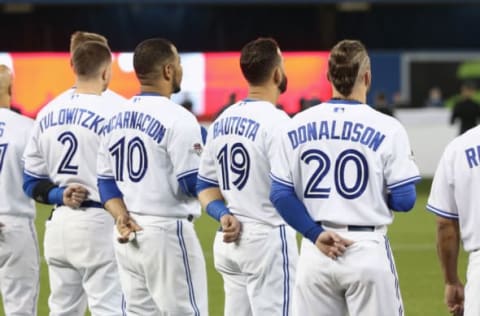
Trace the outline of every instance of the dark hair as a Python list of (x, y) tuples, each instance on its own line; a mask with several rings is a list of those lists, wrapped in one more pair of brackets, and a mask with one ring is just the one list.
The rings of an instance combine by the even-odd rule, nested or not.
[(89, 79), (96, 77), (100, 72), (102, 66), (111, 62), (111, 53), (109, 48), (105, 44), (98, 42), (92, 41), (88, 41), (81, 44), (74, 50), (72, 58), (72, 64), (75, 72), (78, 76), (83, 77)]
[(328, 75), (329, 79), (339, 93), (346, 97), (350, 95), (357, 79), (360, 68), (366, 61), (369, 66), (369, 60), (367, 52), (364, 46), (360, 41), (354, 40), (343, 40), (336, 44), (331, 51), (328, 63)]
[(280, 62), (280, 57), (278, 53), (279, 46), (275, 40), (271, 38), (259, 38), (248, 43), (242, 48), (240, 60), (240, 66), (243, 74), (248, 83), (255, 85), (261, 84), (267, 81), (273, 70)]
[(157, 79), (161, 74), (161, 67), (170, 61), (175, 56), (173, 49), (174, 45), (168, 40), (160, 38), (153, 38), (142, 41), (135, 49), (133, 59), (133, 63), (136, 75), (141, 84), (151, 84), (151, 81)]
[(73, 53), (78, 46), (83, 43), (88, 41), (92, 41), (99, 42), (105, 44), (108, 48), (108, 42), (106, 38), (100, 34), (81, 31), (76, 31), (71, 35), (70, 42), (70, 53), (73, 54)]

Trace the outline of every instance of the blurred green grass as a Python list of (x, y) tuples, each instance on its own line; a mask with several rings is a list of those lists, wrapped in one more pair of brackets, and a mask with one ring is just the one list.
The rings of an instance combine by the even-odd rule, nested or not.
[[(449, 315), (443, 303), (443, 281), (436, 255), (435, 242), (435, 216), (424, 210), (430, 187), (431, 181), (425, 179), (417, 187), (417, 202), (414, 210), (406, 214), (397, 213), (394, 223), (390, 227), (388, 233), (394, 253), (400, 281), (400, 285), (407, 316), (436, 316)], [(224, 299), (222, 278), (215, 270), (213, 266), (213, 240), (218, 224), (204, 213), (196, 222), (196, 227), (204, 252), (207, 265), (210, 316), (219, 316), (223, 314), (223, 307)], [(49, 289), (47, 268), (42, 256), (41, 277), (41, 286), (38, 305), (38, 316), (48, 316), (48, 302)], [(43, 257), (43, 245), (44, 223), (50, 212), (50, 206), (39, 205), (36, 222), (37, 231), (40, 242), (40, 249)], [(460, 270), (460, 276), (464, 279), (467, 257), (462, 251), (459, 264)], [(0, 315), (4, 315), (2, 305), (0, 301)]]

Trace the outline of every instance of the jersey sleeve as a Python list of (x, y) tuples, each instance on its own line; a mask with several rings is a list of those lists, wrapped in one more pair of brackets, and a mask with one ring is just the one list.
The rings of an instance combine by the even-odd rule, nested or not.
[(97, 178), (102, 179), (110, 179), (114, 178), (114, 174), (111, 165), (110, 157), (108, 147), (108, 135), (105, 135), (100, 138), (99, 148), (97, 154)]
[(393, 135), (392, 140), (390, 144), (391, 148), (387, 154), (385, 165), (384, 174), (387, 187), (389, 190), (405, 184), (420, 181), (420, 177), (418, 168), (414, 160), (414, 157), (407, 134), (403, 126), (400, 126)]
[(293, 187), (293, 178), (292, 173), (290, 169), (290, 157), (292, 157), (293, 153), (289, 146), (287, 133), (287, 129), (282, 128), (279, 132), (274, 135), (272, 146), (272, 157), (276, 157), (271, 160), (271, 169), (270, 176), (273, 180), (289, 187)]
[(27, 144), (23, 155), (24, 165), (24, 172), (28, 175), (35, 178), (40, 179), (48, 179), (48, 170), (44, 155), (41, 149), (40, 140), (39, 141), (40, 133), (40, 127), (37, 120), (34, 125), (32, 134)]
[(429, 197), (428, 196), (427, 209), (430, 211), (442, 217), (453, 219), (458, 219), (458, 211), (454, 196), (453, 164), (448, 148), (442, 156), (434, 176)]
[(194, 173), (198, 173), (198, 169), (200, 161), (200, 155), (203, 149), (203, 145), (200, 126), (193, 115), (188, 115), (176, 121), (172, 127), (172, 131), (167, 144), (167, 151), (170, 157), (176, 178), (180, 179), (186, 176)]
[(265, 143), (268, 159), (272, 163), (277, 157), (277, 152), (280, 146), (280, 138), (282, 131), (282, 127), (286, 125), (290, 121), (290, 117), (282, 111), (278, 111), (277, 116), (273, 123), (269, 128), (271, 129), (267, 131), (266, 130)]
[(218, 179), (216, 171), (215, 162), (215, 158), (213, 152), (213, 144), (212, 140), (213, 134), (212, 130), (213, 124), (212, 124), (208, 132), (205, 146), (202, 153), (200, 161), (200, 165), (198, 174), (198, 178), (203, 181), (213, 186), (219, 186)]

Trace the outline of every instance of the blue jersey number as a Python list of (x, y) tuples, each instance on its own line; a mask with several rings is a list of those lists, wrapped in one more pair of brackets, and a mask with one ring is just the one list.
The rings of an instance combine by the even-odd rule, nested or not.
[(116, 181), (123, 181), (124, 177), (125, 163), (126, 165), (129, 179), (133, 182), (138, 182), (142, 180), (148, 168), (148, 160), (146, 148), (141, 138), (137, 137), (133, 138), (126, 145), (125, 137), (123, 137), (108, 149), (115, 161), (115, 177)]
[[(368, 163), (363, 154), (357, 150), (349, 149), (340, 153), (335, 162), (334, 171), (335, 187), (337, 192), (346, 199), (355, 199), (362, 195), (365, 190), (368, 183), (369, 175)], [(325, 152), (316, 149), (312, 149), (304, 152), (301, 156), (302, 161), (309, 165), (313, 161), (318, 163), (318, 166), (307, 182), (304, 194), (304, 198), (330, 198), (331, 187), (322, 187), (321, 182), (329, 173), (331, 164), (331, 160)], [(357, 172), (357, 177), (353, 184), (349, 185), (345, 179), (346, 168), (349, 163), (353, 163)]]
[(236, 174), (236, 176), (232, 183), (238, 190), (242, 190), (248, 180), (250, 167), (250, 158), (248, 152), (242, 143), (236, 143), (231, 146), (229, 151), (228, 144), (224, 145), (218, 154), (217, 158), (221, 167), (222, 179), (222, 186), (224, 190), (230, 190), (230, 173)]
[(67, 146), (66, 152), (64, 156), (61, 161), (57, 171), (59, 175), (60, 174), (71, 174), (76, 175), (78, 172), (78, 165), (72, 165), (72, 160), (78, 148), (78, 142), (75, 136), (72, 132), (65, 132), (60, 134), (57, 140), (63, 144)]
[(2, 171), (2, 167), (3, 167), (4, 160), (8, 146), (8, 144), (6, 143), (2, 144), (0, 144), (0, 172)]

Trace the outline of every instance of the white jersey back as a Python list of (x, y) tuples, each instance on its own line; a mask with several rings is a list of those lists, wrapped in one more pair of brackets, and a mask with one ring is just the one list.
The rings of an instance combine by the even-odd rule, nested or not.
[(441, 158), (434, 177), (428, 202), (427, 209), (442, 217), (459, 220), (460, 231), (464, 247), (466, 251), (472, 251), (480, 248), (480, 232), (478, 228), (480, 224), (480, 219), (479, 204), (477, 198), (478, 191), (480, 187), (480, 127), (475, 127), (455, 139), (448, 144)]
[(64, 93), (53, 100), (39, 112), (36, 120), (31, 141), (29, 143), (25, 152), (25, 173), (38, 178), (49, 177), (56, 185), (63, 186), (73, 183), (81, 184), (89, 190), (89, 200), (100, 202), (97, 186), (96, 169), (97, 153), (106, 118), (110, 117), (122, 104), (114, 104), (105, 97), (91, 94), (70, 94)]
[(0, 214), (26, 216), (31, 218), (35, 218), (35, 209), (34, 202), (24, 193), (22, 188), (23, 182), (23, 165), (22, 156), (25, 148), (30, 137), (34, 121), (30, 119), (5, 108), (0, 108)]
[(190, 215), (200, 216), (200, 206), (197, 200), (184, 194), (179, 186), (178, 179), (198, 171), (202, 143), (200, 127), (194, 115), (165, 97), (154, 95), (139, 95), (130, 99), (125, 110), (119, 111), (109, 120), (98, 158), (98, 177), (109, 179), (114, 178), (120, 190), (123, 194), (123, 198), (129, 211), (133, 213), (166, 217), (186, 217)]
[(405, 129), (396, 119), (378, 112), (367, 105), (343, 100), (332, 100), (309, 109), (295, 116), (281, 134), (281, 148), (278, 159), (273, 162), (272, 178), (286, 185), (293, 186), (297, 195), (304, 203), (313, 219), (317, 221), (326, 221), (342, 225), (386, 225), (392, 222), (393, 216), (386, 203), (386, 193), (390, 189), (419, 179), (419, 171), (414, 161)]
[(204, 151), (202, 155), (199, 173), (199, 178), (205, 181), (219, 186), (231, 212), (244, 221), (257, 221), (276, 226), (285, 223), (269, 200), (271, 181), (268, 175), (271, 167), (271, 160), (275, 159), (275, 146), (273, 142), (275, 135), (290, 118), (282, 111), (275, 108), (273, 104), (263, 101), (246, 100), (238, 102), (227, 109), (210, 126)]

